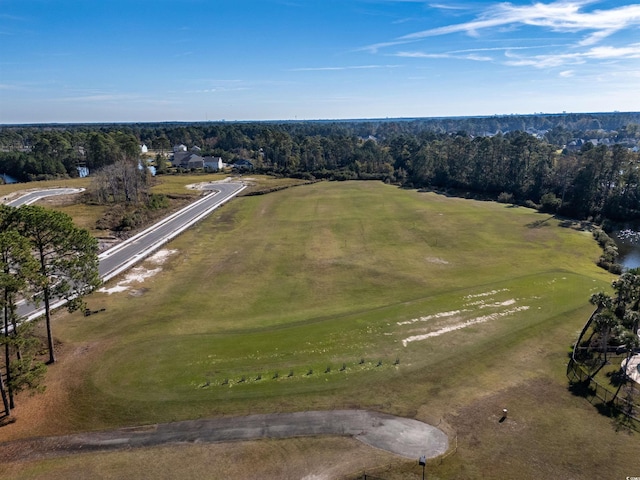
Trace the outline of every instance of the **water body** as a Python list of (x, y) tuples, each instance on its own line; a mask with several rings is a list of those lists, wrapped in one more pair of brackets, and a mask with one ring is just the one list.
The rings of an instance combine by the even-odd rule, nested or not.
[(611, 237), (615, 240), (619, 253), (619, 257), (618, 261), (625, 269), (640, 268), (640, 231), (626, 229), (614, 233)]

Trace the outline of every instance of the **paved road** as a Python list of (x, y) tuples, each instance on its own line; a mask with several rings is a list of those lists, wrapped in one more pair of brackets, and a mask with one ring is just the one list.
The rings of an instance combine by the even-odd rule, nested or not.
[(49, 196), (53, 196), (69, 194), (79, 193), (85, 190), (84, 189), (72, 188), (58, 188), (54, 189), (41, 190), (30, 192), (10, 202), (6, 202), (8, 206), (18, 207), (22, 205), (28, 205), (33, 203), (41, 199)]
[[(212, 191), (212, 192), (179, 211), (165, 218), (154, 225), (99, 255), (99, 272), (102, 279), (106, 281), (121, 273), (151, 254), (163, 245), (212, 212), (221, 205), (235, 196), (246, 187), (240, 183), (231, 182), (211, 183), (203, 189)], [(18, 308), (19, 315), (31, 320), (43, 314), (43, 308), (38, 309), (34, 305), (23, 303)], [(63, 305), (63, 302), (57, 302), (52, 308), (57, 308)], [(32, 192), (35, 194), (44, 192)], [(40, 199), (47, 195), (41, 195)]]
[(374, 447), (414, 460), (424, 455), (429, 459), (445, 454), (449, 446), (447, 435), (437, 428), (416, 420), (403, 418), (381, 413), (358, 410), (338, 410), (256, 415), (238, 417), (194, 420), (71, 435), (20, 440), (0, 444), (0, 463), (5, 462), (54, 457), (84, 452), (115, 450), (127, 448), (186, 442), (224, 442), (271, 438), (281, 439), (293, 437), (327, 435), (352, 437)]
[(99, 269), (101, 278), (106, 281), (112, 278), (147, 256), (197, 222), (211, 213), (215, 209), (235, 196), (246, 187), (239, 183), (228, 182), (222, 183), (210, 184), (206, 189), (213, 192), (176, 213), (167, 217), (144, 231), (104, 252), (99, 256), (100, 264)]

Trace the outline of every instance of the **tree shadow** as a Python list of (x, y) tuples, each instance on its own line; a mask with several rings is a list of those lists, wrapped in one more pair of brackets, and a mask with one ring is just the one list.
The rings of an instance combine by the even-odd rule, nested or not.
[(554, 217), (548, 217), (544, 219), (540, 219), (530, 223), (526, 224), (525, 226), (531, 229), (540, 228), (547, 226), (549, 226), (549, 222)]
[(569, 392), (575, 396), (585, 398), (590, 400), (595, 397), (596, 390), (591, 387), (589, 379), (584, 381), (574, 382), (570, 383), (568, 387)]
[(559, 226), (565, 228), (569, 228), (578, 231), (591, 231), (592, 223), (587, 221), (580, 221), (572, 219), (565, 218), (560, 221)]
[(9, 415), (4, 412), (0, 417), (0, 428), (14, 423), (16, 422), (16, 417)]
[(610, 383), (615, 387), (619, 387), (625, 384), (627, 380), (627, 376), (625, 372), (621, 369), (614, 372), (609, 372), (605, 375), (609, 378)]

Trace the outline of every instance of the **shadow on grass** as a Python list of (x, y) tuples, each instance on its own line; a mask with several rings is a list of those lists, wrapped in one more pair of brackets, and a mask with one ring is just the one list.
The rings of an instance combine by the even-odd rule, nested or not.
[(569, 384), (568, 388), (569, 392), (576, 396), (588, 399), (590, 403), (595, 396), (596, 392), (594, 388), (590, 386), (590, 380), (584, 380), (586, 381), (574, 382)]
[(625, 373), (621, 369), (614, 372), (609, 372), (605, 375), (609, 378), (610, 383), (615, 387), (619, 387), (625, 384), (627, 380), (627, 377)]
[(548, 226), (550, 221), (553, 217), (548, 217), (544, 219), (540, 219), (530, 223), (526, 224), (526, 227), (533, 229), (534, 228), (539, 228), (543, 227)]
[(613, 425), (616, 431), (624, 431), (630, 434), (637, 430), (637, 426), (630, 417), (626, 415), (617, 408), (610, 402), (602, 402), (595, 404), (595, 406), (599, 413), (611, 419)]
[(578, 231), (590, 231), (592, 227), (591, 223), (587, 221), (581, 221), (565, 218), (564, 217), (558, 226), (565, 228), (569, 228)]

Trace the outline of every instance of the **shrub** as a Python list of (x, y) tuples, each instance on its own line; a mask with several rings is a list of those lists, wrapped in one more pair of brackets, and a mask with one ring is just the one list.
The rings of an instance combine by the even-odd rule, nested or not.
[(157, 194), (153, 193), (149, 195), (147, 206), (151, 210), (155, 210), (164, 209), (169, 207), (169, 201), (166, 195), (162, 194)]
[(497, 201), (500, 203), (505, 203), (505, 204), (514, 202), (514, 198), (513, 194), (507, 192), (503, 192), (498, 195)]
[(540, 204), (540, 211), (548, 213), (556, 213), (561, 205), (561, 199), (556, 196), (552, 193), (546, 193), (541, 197)]

